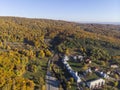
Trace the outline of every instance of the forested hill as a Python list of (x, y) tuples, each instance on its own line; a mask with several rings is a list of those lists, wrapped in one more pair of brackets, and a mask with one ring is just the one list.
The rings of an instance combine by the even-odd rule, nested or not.
[[(63, 42), (65, 39), (73, 37), (75, 37), (71, 39), (91, 39), (96, 41), (103, 42), (107, 43), (105, 46), (110, 43), (108, 46), (112, 45), (114, 49), (115, 48), (119, 48), (120, 40), (120, 25), (101, 24), (82, 24), (71, 22), (56, 20), (38, 19), (21, 18), (17, 17), (0, 17), (0, 36), (1, 41), (5, 41), (4, 40), (12, 42), (23, 42), (31, 44), (35, 46), (36, 47), (40, 47), (40, 44), (47, 44), (44, 42), (42, 42), (42, 39), (45, 39), (47, 42), (47, 39), (55, 40), (57, 36), (59, 39), (63, 39), (61, 41)], [(44, 48), (44, 45), (43, 46)]]
[[(120, 25), (116, 25), (104, 24), (82, 24), (71, 22), (56, 20), (39, 19), (30, 19), (26, 18), (10, 17), (0, 17), (0, 26), (1, 30), (11, 31), (12, 33), (12, 30), (19, 31), (18, 34), (22, 28), (23, 35), (25, 31), (26, 30), (30, 30), (32, 31), (28, 33), (30, 33), (34, 30), (38, 30), (40, 31), (38, 32), (43, 31), (44, 34), (51, 34), (52, 33), (56, 34), (51, 37), (53, 37), (57, 34), (61, 32), (64, 32), (73, 34), (77, 32), (78, 33), (79, 34), (78, 32), (80, 32), (84, 33), (84, 35), (90, 34), (96, 36), (97, 34), (97, 37), (103, 37), (109, 40), (110, 38), (112, 39), (120, 39)], [(92, 38), (92, 36), (90, 37), (89, 35), (89, 38)], [(113, 40), (114, 43), (115, 40)], [(50, 36), (52, 35), (48, 35)], [(112, 43), (112, 40), (111, 41)]]
[(15, 17), (0, 17), (0, 78), (1, 76), (0, 83), (0, 90), (26, 90), (25, 88), (27, 88), (27, 90), (32, 90), (34, 89), (36, 90), (40, 88), (44, 88), (45, 83), (45, 79), (44, 81), (46, 71), (47, 63), (48, 59), (53, 55), (53, 52), (62, 53), (70, 53), (76, 51), (77, 51), (89, 57), (96, 55), (101, 56), (103, 60), (104, 58), (102, 57), (111, 57), (113, 58), (115, 62), (120, 64), (120, 52), (120, 25), (97, 24), (83, 24), (77, 23), (58, 20), (38, 19), (34, 19)]

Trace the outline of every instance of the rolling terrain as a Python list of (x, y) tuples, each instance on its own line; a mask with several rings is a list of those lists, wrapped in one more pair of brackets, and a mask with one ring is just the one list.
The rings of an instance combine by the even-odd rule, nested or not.
[(81, 54), (83, 54), (92, 58), (94, 57), (93, 52), (99, 53), (98, 56), (101, 55), (102, 58), (107, 57), (110, 59), (114, 60), (114, 63), (118, 63), (120, 66), (120, 25), (104, 24), (84, 24), (72, 22), (58, 20), (42, 19), (34, 19), (15, 17), (0, 17), (0, 78), (1, 76), (0, 83), (0, 90), (31, 90), (36, 89), (34, 90), (42, 89), (44, 90), (45, 86), (45, 80), (44, 80), (46, 72), (47, 67), (47, 63), (49, 59), (54, 53), (54, 52), (61, 53), (72, 53), (76, 51), (81, 52)]

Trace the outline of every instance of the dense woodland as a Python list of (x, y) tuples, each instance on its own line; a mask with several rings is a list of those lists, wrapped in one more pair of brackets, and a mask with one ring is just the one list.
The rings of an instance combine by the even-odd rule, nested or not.
[(45, 86), (45, 79), (44, 81), (47, 66), (47, 62), (51, 56), (55, 53), (70, 53), (70, 49), (72, 51), (76, 51), (80, 52), (85, 55), (90, 57), (94, 60), (99, 60), (103, 59), (104, 61), (110, 59), (114, 60), (114, 63), (120, 63), (120, 25), (95, 24), (83, 24), (71, 22), (57, 20), (37, 19), (33, 19), (14, 17), (0, 17), (0, 78), (1, 76), (0, 83), (0, 90), (31, 90), (35, 89), (35, 90), (39, 89), (44, 90)]

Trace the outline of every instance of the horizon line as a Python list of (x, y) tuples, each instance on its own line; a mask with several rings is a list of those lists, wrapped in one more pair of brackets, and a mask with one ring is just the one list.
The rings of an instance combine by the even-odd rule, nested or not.
[(114, 21), (95, 21), (93, 20), (94, 21), (90, 20), (92, 21), (87, 20), (89, 21), (84, 20), (86, 21), (83, 20), (79, 21), (81, 20), (76, 21), (78, 20), (71, 20), (63, 19), (49, 18), (36, 17), (32, 17), (20, 16), (11, 16), (3, 15), (5, 16), (0, 16), (1, 17), (13, 17), (20, 18), (33, 19), (40, 19), (53, 20), (62, 21), (71, 22), (78, 23), (83, 24), (81, 23), (86, 24), (109, 24), (120, 25), (120, 22)]

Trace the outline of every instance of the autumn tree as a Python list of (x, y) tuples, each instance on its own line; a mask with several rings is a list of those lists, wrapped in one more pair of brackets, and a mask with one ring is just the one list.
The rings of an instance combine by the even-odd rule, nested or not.
[(46, 49), (48, 50), (45, 50), (45, 56), (49, 56), (48, 57), (52, 56), (52, 52), (51, 54), (50, 50)]
[(43, 50), (40, 50), (38, 53), (38, 57), (40, 58), (44, 58), (45, 56), (45, 54)]

